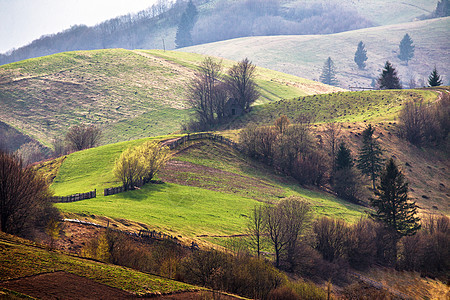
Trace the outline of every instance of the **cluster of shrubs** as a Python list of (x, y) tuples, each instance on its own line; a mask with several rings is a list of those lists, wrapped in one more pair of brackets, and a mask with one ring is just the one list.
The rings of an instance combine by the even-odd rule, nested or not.
[[(400, 270), (416, 271), (426, 276), (437, 277), (442, 280), (447, 280), (450, 260), (450, 220), (447, 216), (431, 217), (423, 223), (423, 228), (415, 235), (402, 237), (397, 244), (397, 249), (392, 249), (392, 243), (386, 242), (391, 234), (384, 226), (369, 219), (362, 219), (354, 224), (325, 217), (315, 220), (295, 244), (294, 255), (283, 254), (280, 258), (280, 265), (277, 269), (270, 259), (254, 257), (250, 253), (252, 249), (248, 237), (242, 239), (247, 246), (241, 247), (239, 251), (232, 254), (215, 250), (204, 250), (192, 249), (167, 241), (148, 240), (143, 241), (119, 232), (107, 230), (104, 234), (88, 243), (82, 250), (82, 255), (174, 279), (255, 299), (327, 299), (327, 292), (311, 282), (290, 280), (282, 270), (286, 270), (289, 274), (317, 282), (329, 281), (344, 286), (349, 283), (350, 269), (365, 270), (376, 264), (394, 267)], [(357, 293), (354, 286), (349, 286), (347, 293), (352, 294)], [(394, 253), (398, 254), (392, 259)]]
[(450, 96), (447, 92), (443, 91), (439, 101), (432, 103), (425, 103), (422, 101), (411, 101), (406, 103), (399, 116), (400, 126), (400, 135), (413, 144), (420, 146), (433, 146), (443, 144), (448, 142), (448, 135), (450, 131)]
[(236, 255), (215, 250), (197, 250), (184, 247), (167, 240), (160, 241), (156, 240), (141, 241), (117, 231), (107, 230), (98, 237), (90, 240), (80, 253), (84, 256), (112, 263), (155, 274), (185, 282), (207, 287), (216, 290), (224, 291), (255, 299), (283, 299), (280, 295), (295, 295), (294, 300), (299, 298), (306, 299), (326, 299), (326, 292), (312, 283), (301, 281), (292, 281), (283, 273), (276, 268), (268, 261), (256, 258), (244, 253)]
[(365, 270), (374, 264), (378, 264), (395, 267), (400, 270), (418, 271), (424, 276), (437, 277), (448, 281), (448, 270), (450, 270), (450, 219), (444, 215), (440, 217), (430, 217), (423, 222), (423, 228), (414, 235), (401, 237), (397, 245), (397, 249), (392, 249), (393, 245), (386, 240), (393, 236), (385, 227), (368, 219), (363, 219), (353, 225), (348, 224), (341, 220), (335, 220), (324, 217), (316, 221), (313, 226), (313, 230), (315, 237), (315, 242), (313, 246), (321, 255), (324, 260), (344, 267), (349, 266), (358, 270)]
[(291, 124), (285, 115), (276, 120), (274, 126), (258, 126), (252, 123), (241, 131), (239, 142), (244, 152), (249, 156), (262, 161), (272, 166), (279, 171), (296, 179), (302, 184), (319, 185), (323, 184), (328, 167), (326, 154), (321, 150), (311, 133), (308, 124)]

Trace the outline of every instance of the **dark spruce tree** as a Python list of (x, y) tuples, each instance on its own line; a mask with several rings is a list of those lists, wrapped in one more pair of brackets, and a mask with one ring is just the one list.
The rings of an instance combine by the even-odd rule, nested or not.
[(322, 70), (322, 74), (320, 76), (320, 81), (323, 83), (330, 85), (337, 86), (339, 83), (337, 79), (336, 78), (336, 73), (334, 63), (331, 58), (330, 56), (326, 61)]
[(356, 49), (354, 60), (355, 62), (361, 70), (365, 68), (366, 66), (366, 62), (368, 58), (367, 55), (367, 51), (363, 42), (361, 41), (360, 41), (357, 47), (357, 51)]
[(436, 66), (435, 66), (432, 72), (428, 78), (428, 85), (431, 87), (437, 86), (441, 86), (442, 84), (442, 80), (440, 76), (437, 71)]
[(177, 48), (187, 47), (193, 45), (193, 42), (191, 32), (197, 20), (198, 12), (196, 7), (191, 0), (190, 0), (187, 5), (186, 9), (182, 15), (180, 22), (177, 29), (175, 41), (176, 47)]
[(399, 45), (400, 54), (398, 56), (402, 61), (406, 61), (407, 66), (408, 65), (408, 61), (412, 59), (414, 57), (414, 53), (415, 47), (411, 38), (408, 34), (405, 34)]
[(402, 87), (396, 70), (389, 61), (386, 61), (385, 67), (384, 68), (380, 76), (377, 80), (380, 89), (401, 89)]
[(397, 243), (402, 236), (414, 235), (420, 228), (420, 218), (416, 216), (418, 207), (415, 203), (408, 200), (408, 184), (405, 180), (404, 176), (397, 166), (392, 157), (386, 164), (380, 175), (380, 183), (375, 192), (375, 198), (370, 199), (371, 206), (375, 209), (375, 213), (371, 213), (371, 217), (385, 225), (388, 231), (392, 257), (390, 259), (391, 262), (395, 263), (397, 259)]
[(354, 202), (359, 202), (357, 195), (359, 191), (359, 183), (358, 176), (353, 167), (353, 161), (350, 150), (346, 146), (343, 141), (339, 146), (339, 148), (335, 160), (335, 169), (333, 172), (332, 181), (332, 185), (333, 189), (338, 195), (344, 199)]
[(357, 168), (360, 169), (363, 174), (369, 176), (372, 181), (373, 188), (375, 191), (375, 183), (378, 176), (383, 166), (382, 150), (378, 140), (373, 137), (375, 129), (369, 124), (362, 134), (363, 140), (363, 144), (359, 152), (359, 156), (357, 160)]

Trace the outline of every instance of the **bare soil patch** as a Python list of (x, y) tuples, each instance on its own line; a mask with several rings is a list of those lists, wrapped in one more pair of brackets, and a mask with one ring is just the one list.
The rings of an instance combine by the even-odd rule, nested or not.
[(266, 181), (255, 178), (245, 176), (234, 173), (192, 163), (183, 161), (172, 160), (160, 171), (159, 176), (162, 181), (184, 185), (198, 187), (231, 194), (238, 194), (242, 196), (254, 199), (258, 201), (272, 201), (284, 197), (284, 190), (273, 185)]
[(214, 296), (213, 292), (209, 291), (199, 291), (197, 292), (186, 292), (169, 295), (165, 295), (155, 298), (158, 299), (183, 300), (194, 300), (215, 299), (230, 300), (241, 299), (243, 298), (238, 298), (230, 295), (226, 295), (221, 293)]
[(94, 281), (90, 279), (76, 275), (64, 272), (55, 272), (53, 273), (48, 273), (7, 281), (0, 283), (1, 287), (40, 299), (107, 299), (138, 299), (135, 295), (116, 288), (111, 287)]

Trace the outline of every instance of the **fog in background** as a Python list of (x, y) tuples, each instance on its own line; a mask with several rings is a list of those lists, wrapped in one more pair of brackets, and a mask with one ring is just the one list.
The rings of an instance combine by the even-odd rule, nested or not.
[(84, 24), (90, 26), (114, 17), (143, 10), (154, 4), (158, 0), (47, 0), (0, 0), (0, 53), (23, 46), (40, 37), (47, 34), (52, 34), (67, 29), (73, 25)]

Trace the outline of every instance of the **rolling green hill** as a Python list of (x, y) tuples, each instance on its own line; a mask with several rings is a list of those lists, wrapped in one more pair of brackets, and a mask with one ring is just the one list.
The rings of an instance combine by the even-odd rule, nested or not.
[[(448, 40), (450, 24), (450, 17), (444, 18), (377, 27), (326, 35), (249, 37), (195, 46), (181, 49), (183, 51), (198, 53), (233, 59), (237, 59), (245, 56), (252, 60), (256, 65), (310, 79), (318, 80), (324, 63), (327, 58), (331, 57), (335, 64), (337, 76), (341, 87), (370, 87), (373, 79), (378, 77), (386, 60), (392, 62), (405, 86), (409, 85), (410, 79), (414, 78), (417, 83), (422, 79), (426, 81), (435, 65), (442, 76), (443, 74), (445, 85), (450, 79), (450, 58), (448, 54), (450, 46)], [(397, 58), (400, 40), (406, 33), (410, 34), (415, 46), (415, 56), (407, 66)], [(353, 59), (359, 40), (364, 42), (368, 58), (366, 70), (359, 70)]]
[(255, 204), (266, 202), (277, 202), (279, 199), (293, 195), (301, 197), (311, 203), (315, 211), (321, 215), (328, 215), (352, 221), (358, 220), (363, 211), (363, 207), (348, 203), (323, 192), (308, 190), (300, 187), (291, 179), (273, 174), (272, 170), (257, 162), (252, 161), (228, 146), (207, 141), (202, 141), (177, 152), (173, 158), (158, 176), (165, 183), (144, 185), (141, 189), (109, 196), (103, 196), (103, 188), (121, 185), (114, 178), (112, 172), (114, 161), (125, 148), (144, 142), (145, 139), (107, 145), (70, 154), (64, 160), (52, 185), (56, 195), (65, 195), (97, 189), (97, 198), (70, 203), (60, 203), (56, 206), (65, 213), (88, 217), (93, 215), (107, 217), (117, 221), (122, 219), (179, 237), (188, 242), (195, 240), (200, 243), (222, 243), (221, 240), (211, 240), (215, 237), (223, 237), (244, 233), (248, 219), (248, 214)]
[[(62, 136), (70, 126), (80, 123), (94, 124), (103, 128), (103, 144), (169, 133), (179, 130), (181, 122), (189, 118), (189, 109), (187, 103), (187, 88), (198, 63), (205, 57), (201, 55), (176, 52), (113, 49), (109, 50), (81, 51), (63, 53), (0, 66), (0, 117), (3, 121), (48, 146), (52, 138)], [(338, 91), (339, 89), (266, 69), (258, 68), (256, 81), (261, 90), (260, 103), (311, 94)], [(234, 63), (231, 61), (224, 61), (225, 69)]]

